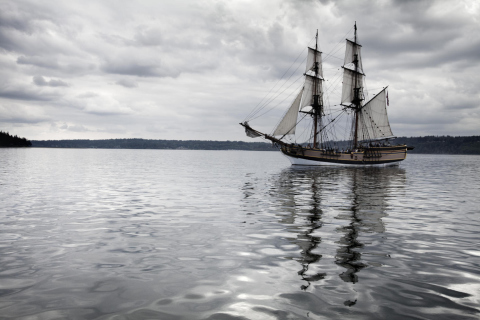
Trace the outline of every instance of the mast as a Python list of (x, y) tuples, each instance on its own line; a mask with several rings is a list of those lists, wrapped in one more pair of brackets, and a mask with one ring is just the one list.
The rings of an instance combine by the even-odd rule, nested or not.
[(353, 147), (355, 150), (358, 146), (359, 134), (361, 129), (360, 125), (362, 124), (360, 120), (362, 107), (363, 94), (362, 90), (363, 86), (363, 80), (365, 76), (363, 69), (361, 58), (361, 46), (358, 42), (356, 21), (355, 23), (354, 28), (354, 39), (352, 40), (347, 39), (344, 63), (343, 68), (344, 69), (343, 80), (341, 104), (342, 105), (353, 110), (354, 116), (352, 126), (352, 133)]
[[(354, 98), (353, 102), (355, 106), (355, 116), (354, 137), (354, 149), (357, 149), (358, 139), (358, 125), (360, 106), (360, 99), (359, 92), (360, 88), (357, 87), (358, 77), (358, 55), (356, 52), (354, 55), (354, 60), (353, 62), (355, 67), (354, 84)], [(356, 22), (355, 20), (354, 29), (354, 42), (356, 45), (357, 41), (357, 29)]]
[(313, 123), (314, 129), (314, 137), (313, 148), (318, 148), (318, 122), (321, 118), (321, 114), (322, 102), (319, 98), (318, 89), (319, 84), (318, 83), (319, 79), (318, 76), (319, 72), (319, 68), (317, 60), (318, 48), (318, 30), (317, 28), (316, 37), (315, 49), (314, 60), (314, 73), (315, 75), (313, 81), (313, 101), (314, 119)]
[(318, 118), (317, 106), (318, 100), (318, 96), (314, 94), (317, 92), (317, 73), (318, 75), (317, 59), (318, 41), (318, 30), (317, 28), (316, 39), (315, 47), (314, 62), (314, 67), (315, 77), (313, 85), (314, 90), (313, 91), (314, 103), (313, 101), (314, 116), (314, 120), (313, 124), (314, 128), (314, 137), (313, 148), (317, 148), (317, 137), (318, 133), (317, 132), (318, 128), (317, 124)]

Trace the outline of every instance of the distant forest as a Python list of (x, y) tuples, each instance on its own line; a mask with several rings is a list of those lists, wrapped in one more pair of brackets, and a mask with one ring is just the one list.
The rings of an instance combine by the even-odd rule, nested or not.
[[(136, 139), (111, 139), (107, 140), (62, 140), (32, 141), (32, 147), (61, 148), (96, 148), (119, 149), (177, 149), (200, 150), (241, 150), (264, 151), (273, 151), (278, 150), (270, 144), (272, 143), (258, 142), (228, 141), (177, 140), (158, 140)], [(400, 137), (395, 139), (392, 143), (397, 144), (406, 144), (416, 148), (408, 153), (437, 154), (475, 154), (480, 155), (480, 136), (457, 137), (445, 136), (428, 136), (424, 137)]]
[(461, 137), (443, 136), (427, 136), (423, 137), (399, 137), (394, 140), (395, 144), (405, 144), (416, 148), (408, 153), (434, 154), (465, 154), (480, 155), (480, 136), (465, 136)]
[(30, 141), (25, 138), (21, 138), (17, 136), (13, 136), (11, 135), (7, 132), (0, 131), (0, 147), (28, 147), (32, 145)]
[(133, 139), (112, 139), (108, 140), (59, 140), (37, 141), (32, 141), (34, 147), (63, 148), (95, 148), (118, 149), (171, 149), (204, 150), (241, 150), (264, 151), (273, 151), (278, 149), (272, 147), (271, 143), (257, 142), (229, 141), (214, 141), (192, 140), (167, 140)]

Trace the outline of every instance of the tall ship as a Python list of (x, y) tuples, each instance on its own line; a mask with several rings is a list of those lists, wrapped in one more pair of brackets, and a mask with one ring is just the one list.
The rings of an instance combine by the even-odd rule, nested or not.
[[(342, 68), (343, 76), (337, 76), (338, 84), (342, 78), (340, 103), (333, 106), (324, 102), (332, 96), (331, 92), (335, 92), (333, 87), (335, 80), (326, 86), (323, 74), (322, 55), (318, 48), (318, 29), (315, 38), (315, 48), (308, 47), (304, 76), (304, 82), (284, 116), (271, 133), (267, 134), (253, 128), (249, 123), (253, 118), (257, 118), (264, 105), (253, 112), (241, 124), (250, 138), (262, 137), (280, 148), (281, 152), (289, 159), (292, 165), (333, 165), (356, 166), (381, 166), (397, 164), (405, 159), (407, 154), (413, 147), (391, 144), (394, 138), (387, 115), (388, 96), (387, 87), (383, 87), (369, 99), (365, 89), (365, 75), (363, 69), (361, 55), (361, 46), (358, 41), (357, 34), (357, 27), (355, 22), (353, 39), (346, 39), (346, 49)], [(344, 132), (344, 139), (339, 139), (338, 128)], [(300, 130), (303, 134), (303, 138), (297, 134)]]

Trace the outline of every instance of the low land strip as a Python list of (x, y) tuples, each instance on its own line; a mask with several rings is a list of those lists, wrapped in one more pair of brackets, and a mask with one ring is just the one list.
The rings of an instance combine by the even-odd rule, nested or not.
[[(35, 140), (31, 141), (33, 147), (56, 148), (95, 148), (118, 149), (176, 149), (199, 150), (240, 150), (263, 151), (273, 151), (278, 150), (271, 143), (261, 142), (225, 141), (184, 140), (162, 140), (140, 139), (109, 139), (107, 140), (47, 140), (43, 141)], [(480, 136), (453, 137), (451, 136), (427, 136), (425, 137), (401, 137), (391, 140), (392, 144), (405, 144), (416, 148), (408, 153), (432, 154), (475, 154), (480, 155)]]

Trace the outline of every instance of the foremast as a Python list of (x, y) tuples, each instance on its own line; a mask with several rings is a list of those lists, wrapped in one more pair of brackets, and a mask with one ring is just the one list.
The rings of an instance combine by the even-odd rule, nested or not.
[[(354, 139), (354, 149), (356, 149), (358, 144), (358, 125), (360, 105), (361, 101), (360, 96), (360, 87), (355, 87), (354, 90), (354, 98), (353, 103), (355, 106), (355, 118)], [(354, 80), (355, 85), (358, 85), (357, 81), (358, 77), (358, 54), (354, 54), (354, 61), (353, 61), (355, 68), (355, 82)], [(356, 23), (355, 21), (354, 28), (354, 39), (355, 45), (357, 42), (357, 28)]]

